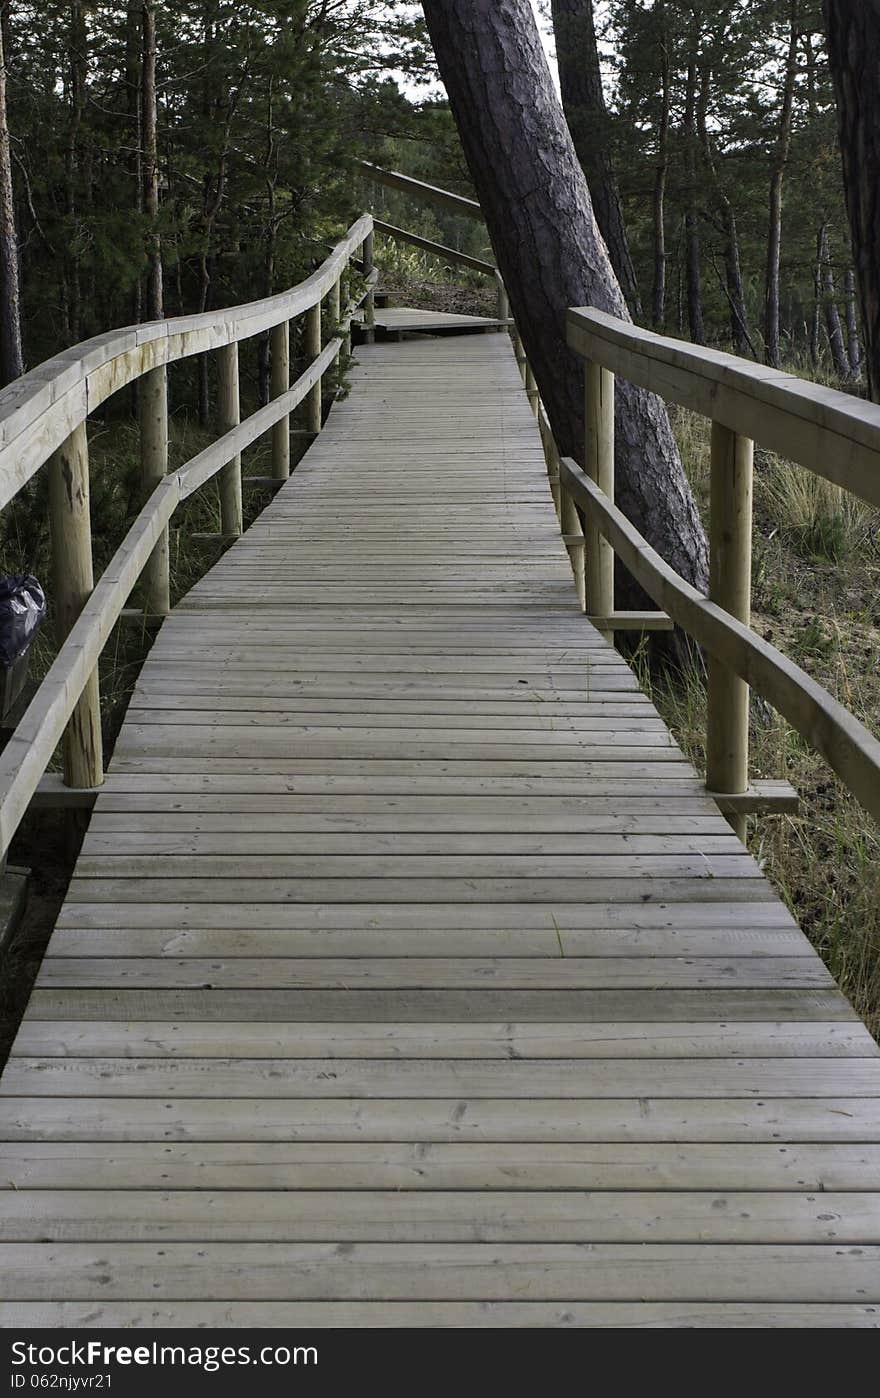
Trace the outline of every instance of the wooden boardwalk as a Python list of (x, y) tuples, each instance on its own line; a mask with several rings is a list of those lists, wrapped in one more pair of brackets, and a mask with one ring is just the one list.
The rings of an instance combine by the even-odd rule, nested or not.
[(3, 1080), (0, 1102), (0, 1319), (4, 1324), (797, 1325), (880, 1325), (880, 1059), (877, 1047), (695, 776), (622, 660), (579, 614), (537, 433), (505, 336), (484, 336), (363, 348), (350, 394), (277, 499), (165, 623), (143, 671), (42, 972)]

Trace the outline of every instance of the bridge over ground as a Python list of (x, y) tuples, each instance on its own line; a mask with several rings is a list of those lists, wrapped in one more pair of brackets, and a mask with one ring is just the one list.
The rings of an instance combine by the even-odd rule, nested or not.
[[(164, 621), (141, 676), (95, 805), (71, 887), (2, 1082), (0, 1101), (0, 1321), (69, 1325), (878, 1325), (880, 1318), (880, 1060), (877, 1047), (667, 731), (608, 637), (609, 626), (636, 625), (605, 598), (598, 628), (583, 615), (579, 501), (601, 521), (623, 553), (629, 536), (594, 479), (555, 455), (527, 369), (527, 392), (505, 333), (363, 345), (347, 396), (270, 506)], [(33, 757), (79, 704), (68, 732), (68, 788), (73, 761), (88, 762), (83, 708), (98, 646), (148, 558), (153, 589), (162, 582), (161, 517), (146, 507), (150, 523), (97, 586), (55, 665), (68, 666), (65, 696), (23, 722), (22, 741), (4, 754), (4, 820), (36, 785)], [(830, 717), (817, 742), (844, 769), (854, 744), (870, 768), (872, 739), (785, 661), (791, 679)], [(264, 415), (155, 488), (184, 494), (213, 469), (227, 472), (237, 450), (271, 424)], [(721, 610), (666, 588), (669, 611), (689, 606), (694, 630)], [(729, 818), (780, 795), (750, 788), (724, 794)], [(711, 639), (734, 670), (730, 638), (752, 633), (728, 617)], [(315, 385), (307, 373), (292, 390), (276, 384), (275, 419)], [(274, 438), (281, 482), (287, 425)]]

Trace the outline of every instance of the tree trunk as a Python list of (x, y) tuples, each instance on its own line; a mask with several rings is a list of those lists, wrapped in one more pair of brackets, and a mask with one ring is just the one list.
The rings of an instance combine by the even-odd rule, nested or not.
[[(596, 224), (588, 189), (551, 78), (529, 0), (423, 0), (423, 8), (441, 73), (513, 310), (561, 452), (584, 461), (584, 364), (566, 345), (566, 308), (588, 304), (628, 321), (627, 307)], [(621, 508), (677, 571), (700, 588), (707, 583), (707, 554), (705, 537), (663, 405), (653, 396), (621, 379), (617, 396), (617, 498)], [(620, 588), (623, 605), (636, 590)]]
[(837, 306), (833, 270), (830, 258), (827, 223), (822, 225), (819, 238), (818, 260), (821, 271), (822, 299), (828, 338), (835, 370), (839, 378), (846, 380), (850, 378), (850, 367)]
[(143, 205), (149, 225), (145, 310), (147, 320), (161, 319), (164, 315), (164, 296), (161, 239), (159, 223), (158, 116), (156, 77), (157, 52), (156, 35), (156, 9), (154, 0), (144, 0), (142, 11), (142, 122), (143, 144)]
[(855, 271), (851, 268), (847, 270), (845, 281), (847, 342), (851, 376), (854, 381), (859, 380), (861, 373), (861, 347), (858, 326)]
[(860, 295), (865, 347), (865, 365), (871, 399), (880, 403), (880, 7), (875, 0), (823, 0), (831, 70), (836, 91), (844, 178), (852, 236), (856, 273)]
[(68, 98), (70, 115), (65, 156), (65, 202), (69, 226), (65, 278), (65, 314), (67, 335), (75, 343), (81, 338), (81, 263), (79, 229), (79, 187), (82, 161), (81, 138), (87, 98), (87, 56), (88, 34), (82, 0), (71, 0), (68, 64)]
[(783, 87), (782, 102), (770, 191), (764, 326), (765, 354), (767, 362), (778, 369), (781, 365), (780, 344), (780, 278), (784, 179), (791, 146), (800, 20), (800, 0), (791, 0), (790, 15), (789, 43)]
[(814, 294), (810, 330), (810, 359), (814, 371), (818, 370), (820, 363), (820, 340), (822, 301), (822, 262), (824, 241), (826, 234), (826, 227), (824, 222), (820, 227), (817, 237), (817, 244), (816, 259), (814, 269)]
[(652, 322), (655, 330), (663, 331), (666, 323), (666, 299), (667, 257), (665, 223), (665, 203), (669, 166), (669, 140), (671, 113), (669, 39), (665, 3), (659, 0), (656, 9), (660, 58), (661, 102), (657, 141), (657, 158), (653, 194), (654, 274)]
[(5, 386), (25, 372), (22, 344), (18, 242), (15, 217), (10, 138), (7, 107), (5, 34), (0, 30), (0, 386)]
[(703, 310), (699, 212), (697, 178), (697, 93), (698, 59), (701, 23), (701, 11), (693, 9), (684, 116), (685, 176), (687, 186), (685, 221), (685, 262), (687, 293), (688, 321), (691, 339), (696, 344), (705, 344)]
[[(143, 214), (143, 181), (142, 158), (143, 141), (142, 126), (142, 67), (141, 0), (129, 0), (126, 27), (126, 57), (125, 78), (127, 111), (131, 152), (129, 160), (134, 208), (140, 224)], [(140, 272), (134, 284), (132, 295), (133, 320), (139, 324), (144, 318), (144, 276)]]
[(609, 252), (611, 262), (632, 314), (640, 317), (641, 309), (637, 280), (630, 253), (611, 147), (610, 121), (604, 95), (592, 0), (550, 0), (563, 107), (577, 155), (587, 180), (597, 222)]
[(702, 70), (697, 122), (704, 163), (710, 178), (717, 212), (716, 219), (724, 241), (725, 288), (729, 307), (732, 344), (737, 354), (755, 353), (749, 333), (742, 272), (738, 229), (734, 208), (719, 176), (709, 124), (708, 112), (714, 65), (723, 47), (731, 13), (729, 5), (723, 12)]

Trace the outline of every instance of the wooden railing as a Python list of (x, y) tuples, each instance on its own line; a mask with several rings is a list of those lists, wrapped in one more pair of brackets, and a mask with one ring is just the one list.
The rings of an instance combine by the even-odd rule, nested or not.
[[(749, 784), (749, 691), (752, 686), (821, 754), (867, 811), (880, 820), (880, 742), (822, 686), (750, 628), (753, 458), (755, 441), (880, 507), (880, 406), (723, 353), (664, 338), (598, 311), (578, 308), (568, 312), (568, 344), (585, 359), (586, 425), (583, 469), (569, 458), (558, 462), (562, 532), (572, 541), (573, 563), (586, 610), (601, 625), (614, 620), (614, 558), (616, 554), (652, 600), (708, 653), (707, 786), (741, 834), (746, 813), (787, 803), (790, 797)], [(614, 375), (619, 375), (711, 420), (710, 589), (707, 599), (669, 567), (614, 504)]]
[[(481, 205), (476, 201), (415, 179), (396, 171), (388, 170), (365, 161), (355, 161), (356, 166), (374, 183), (408, 194), (419, 204), (428, 203), (479, 222), (484, 223)], [(377, 219), (374, 228), (393, 240), (414, 246), (430, 253), (451, 265), (464, 267), (494, 279), (496, 287), (497, 319), (507, 322), (510, 315), (509, 299), (501, 274), (494, 264), (432, 241), (426, 238)]]
[[(290, 413), (305, 400), (309, 432), (321, 431), (321, 383), (347, 342), (354, 313), (363, 301), (365, 336), (371, 339), (374, 311), (373, 219), (364, 214), (315, 273), (288, 292), (247, 305), (141, 325), (100, 336), (52, 359), (0, 393), (0, 509), (46, 464), (47, 468), (53, 580), (51, 598), (61, 648), (0, 758), (0, 856), (4, 855), (57, 747), (64, 740), (64, 785), (72, 791), (92, 791), (104, 781), (97, 661), (139, 578), (145, 584), (145, 611), (163, 617), (170, 607), (168, 525), (178, 505), (218, 475), (222, 535), (234, 538), (243, 531), (241, 452), (265, 434), (272, 433), (272, 477), (280, 483), (290, 475)], [(138, 379), (142, 480), (148, 499), (96, 585), (93, 578), (87, 418), (107, 397)], [(217, 354), (219, 439), (180, 469), (168, 475), (168, 428), (167, 365), (207, 351)], [(239, 343), (268, 332), (271, 339), (271, 402), (240, 422)], [(309, 368), (290, 385), (290, 322), (305, 314)], [(350, 295), (351, 263), (360, 252), (364, 291)], [(322, 346), (322, 304), (327, 298), (332, 337)]]

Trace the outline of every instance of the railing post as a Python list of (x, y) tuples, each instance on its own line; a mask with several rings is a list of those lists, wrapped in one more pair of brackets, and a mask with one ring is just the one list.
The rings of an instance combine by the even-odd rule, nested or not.
[(525, 384), (527, 360), (523, 344), (518, 328), (514, 322), (512, 333), (512, 339), (516, 362), (523, 381)]
[[(313, 362), (322, 353), (321, 299), (307, 312), (306, 351), (309, 362)], [(307, 400), (307, 418), (306, 427), (308, 432), (316, 435), (320, 433), (322, 424), (322, 381), (320, 377), (309, 393)]]
[(567, 491), (560, 484), (560, 524), (574, 575), (578, 599), (582, 611), (585, 609), (585, 544), (582, 520), (574, 501)]
[(499, 273), (496, 276), (497, 298), (496, 305), (496, 313), (498, 321), (505, 321), (509, 319), (510, 313), (510, 307), (508, 294), (503, 280)]
[[(273, 401), (288, 392), (290, 385), (289, 321), (285, 320), (272, 328), (270, 339), (271, 371), (270, 393)], [(272, 428), (272, 479), (283, 481), (290, 477), (290, 418), (287, 414)]]
[[(167, 474), (169, 441), (167, 371), (165, 365), (160, 365), (143, 376), (139, 383), (138, 404), (141, 450), (141, 465), (143, 492), (146, 500)], [(166, 616), (170, 611), (169, 532), (166, 526), (142, 573), (143, 607), (147, 615)]]
[[(613, 372), (588, 360), (585, 366), (585, 472), (610, 500), (614, 501), (615, 487), (615, 380)], [(589, 614), (601, 618), (611, 616), (614, 611), (614, 553), (611, 546), (597, 528), (587, 518), (585, 527), (586, 576), (585, 580), (586, 608)]]
[[(371, 285), (368, 289), (365, 301), (365, 313), (364, 322), (366, 343), (375, 343), (375, 298), (374, 289)], [(363, 270), (365, 277), (371, 276), (374, 270), (374, 235), (371, 231), (366, 237), (363, 244)]]
[[(49, 459), (48, 484), (55, 620), (59, 645), (66, 639), (94, 588), (89, 501), (89, 456), (86, 424), (82, 422)], [(69, 721), (64, 738), (64, 782), (67, 787), (86, 788), (100, 786), (103, 781), (103, 755), (98, 671), (97, 666), (88, 679)]]
[[(346, 271), (341, 280), (341, 313), (349, 314), (349, 308), (351, 300), (351, 286), (350, 263), (346, 267)], [(352, 350), (352, 335), (350, 321), (345, 331), (342, 352), (346, 360), (351, 358)]]
[[(225, 434), (240, 423), (239, 351), (237, 342), (219, 347), (218, 352), (218, 425), (220, 436)], [(243, 525), (241, 471), (241, 456), (237, 454), (219, 474), (221, 521), (221, 534), (230, 537), (241, 536)]]
[(526, 392), (533, 415), (537, 418), (539, 414), (539, 393), (537, 383), (533, 369), (529, 360), (526, 357), (525, 366), (525, 378), (524, 380)]
[(331, 333), (335, 336), (337, 332), (341, 316), (341, 276), (334, 282), (329, 294), (329, 303), (328, 307)]
[[(746, 626), (750, 624), (753, 473), (754, 443), (719, 423), (713, 423), (711, 453), (710, 557), (710, 599)], [(711, 655), (708, 664), (707, 786), (712, 792), (731, 795), (747, 792), (749, 783), (749, 685)], [(746, 840), (747, 816), (736, 814), (727, 818), (741, 840)]]

